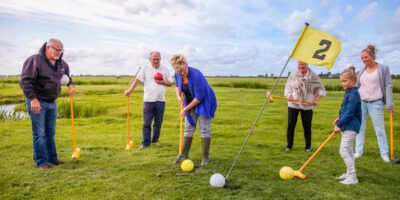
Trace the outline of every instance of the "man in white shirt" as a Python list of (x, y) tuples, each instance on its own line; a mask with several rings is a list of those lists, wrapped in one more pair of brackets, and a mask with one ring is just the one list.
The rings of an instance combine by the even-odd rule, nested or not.
[[(152, 143), (159, 145), (159, 138), (164, 114), (165, 106), (165, 100), (166, 86), (172, 86), (172, 77), (166, 67), (160, 65), (161, 56), (159, 51), (152, 51), (150, 54), (149, 59), (151, 66), (146, 65), (141, 68), (138, 73), (135, 80), (131, 84), (130, 88), (125, 91), (125, 96), (129, 96), (139, 83), (142, 82), (144, 83), (144, 95), (143, 100), (144, 104), (143, 109), (143, 127), (142, 131), (143, 139), (140, 148), (142, 149), (148, 147)], [(153, 78), (156, 73), (161, 73), (163, 78), (161, 79), (157, 79)], [(154, 118), (153, 129), (153, 136), (151, 140), (151, 124)]]

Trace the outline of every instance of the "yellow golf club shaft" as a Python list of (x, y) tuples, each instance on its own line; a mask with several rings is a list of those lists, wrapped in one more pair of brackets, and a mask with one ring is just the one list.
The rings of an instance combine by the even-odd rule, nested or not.
[(394, 134), (393, 119), (393, 111), (390, 111), (390, 159), (393, 160), (394, 160)]
[(322, 149), (333, 137), (336, 133), (337, 132), (332, 132), (328, 138), (324, 141), (308, 160), (304, 163), (302, 167), (298, 170), (296, 171), (302, 172), (307, 165), (311, 162), (312, 162), (312, 161)]
[[(182, 155), (183, 151), (183, 130), (184, 118), (181, 117), (180, 120), (180, 135), (179, 150), (179, 154)], [(184, 99), (183, 95), (181, 95), (181, 100), (183, 101)], [(183, 104), (181, 104), (181, 112), (183, 109)]]

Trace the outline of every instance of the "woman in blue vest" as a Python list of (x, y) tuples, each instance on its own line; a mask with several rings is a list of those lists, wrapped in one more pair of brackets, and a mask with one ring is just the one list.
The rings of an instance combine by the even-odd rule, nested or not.
[[(198, 69), (188, 66), (188, 63), (184, 55), (177, 54), (171, 57), (171, 63), (176, 72), (174, 75), (175, 79), (176, 91), (177, 98), (181, 105), (184, 105), (184, 109), (180, 113), (181, 118), (186, 117), (185, 123), (183, 148), (182, 155), (178, 155), (178, 161), (182, 161), (189, 157), (189, 152), (196, 126), (199, 125), (200, 135), (202, 142), (202, 160), (201, 165), (207, 165), (209, 161), (209, 152), (211, 137), (210, 131), (211, 127), (211, 121), (214, 116), (217, 107), (217, 103), (215, 94), (202, 73)], [(184, 99), (181, 98), (183, 93)]]

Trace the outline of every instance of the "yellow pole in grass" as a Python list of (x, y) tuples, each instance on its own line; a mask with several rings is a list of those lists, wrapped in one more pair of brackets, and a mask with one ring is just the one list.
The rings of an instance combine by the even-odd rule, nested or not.
[(72, 93), (73, 87), (71, 84), (69, 87), (70, 106), (71, 122), (72, 134), (73, 152), (71, 156), (71, 159), (78, 159), (80, 156), (80, 148), (77, 148), (76, 145), (76, 133), (74, 123), (74, 116), (73, 101), (73, 97)]
[[(183, 151), (183, 131), (184, 117), (181, 117), (180, 120), (180, 135), (179, 150), (179, 154), (182, 155)], [(183, 104), (181, 104), (181, 113), (183, 109)], [(182, 102), (184, 98), (182, 94), (181, 96)]]
[(131, 140), (130, 131), (130, 115), (129, 102), (130, 104), (129, 100), (129, 96), (127, 96), (126, 101), (127, 109), (126, 107), (127, 111), (127, 141), (126, 150), (131, 150), (133, 146), (133, 141)]

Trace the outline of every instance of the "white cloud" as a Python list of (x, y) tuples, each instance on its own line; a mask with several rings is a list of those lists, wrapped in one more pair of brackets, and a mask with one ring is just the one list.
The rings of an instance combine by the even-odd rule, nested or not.
[(289, 16), (285, 19), (284, 19), (282, 27), (284, 31), (288, 34), (290, 38), (297, 38), (299, 34), (303, 30), (302, 27), (304, 27), (304, 23), (306, 22), (310, 22), (314, 15), (314, 12), (310, 9), (308, 9), (303, 12), (296, 10)]
[(346, 5), (345, 7), (345, 11), (346, 13), (350, 13), (353, 12), (354, 9), (352, 5)]
[(362, 11), (357, 15), (357, 19), (362, 22), (366, 20), (375, 16), (378, 11), (379, 5), (377, 2), (372, 2), (364, 7)]

